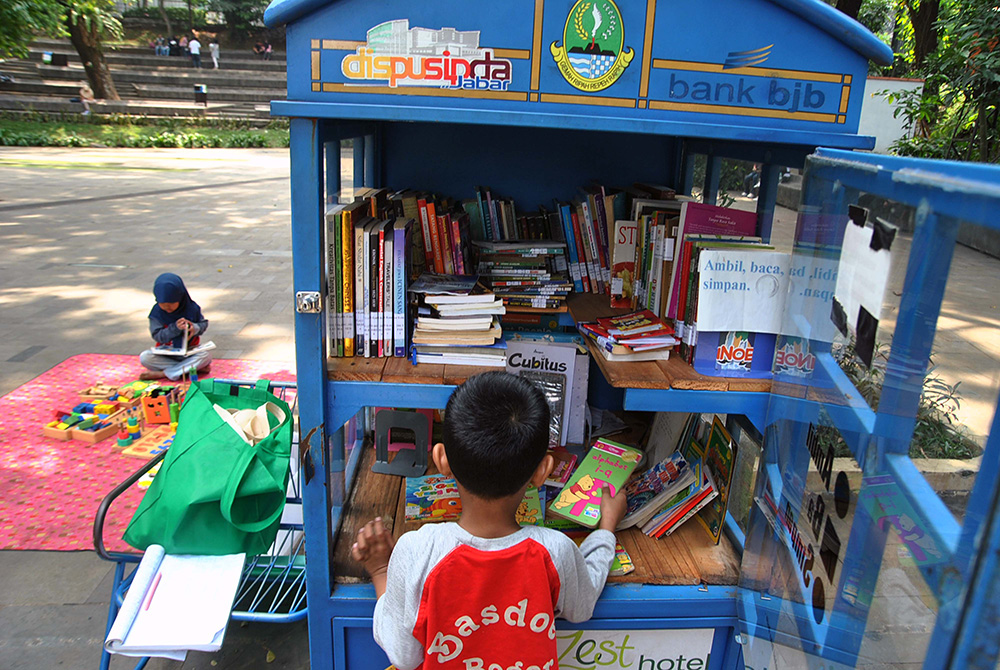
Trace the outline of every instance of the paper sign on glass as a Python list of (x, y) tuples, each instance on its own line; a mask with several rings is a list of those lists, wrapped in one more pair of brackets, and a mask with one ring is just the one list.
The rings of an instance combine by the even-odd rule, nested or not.
[(728, 248), (724, 249), (707, 249), (701, 252), (699, 260), (699, 275), (697, 321), (698, 331), (736, 331), (776, 333), (781, 331), (788, 282), (790, 258), (788, 253), (769, 251), (753, 251)]

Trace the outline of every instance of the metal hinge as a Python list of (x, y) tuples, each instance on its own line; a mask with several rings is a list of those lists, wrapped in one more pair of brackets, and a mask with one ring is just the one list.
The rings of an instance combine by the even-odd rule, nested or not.
[(296, 293), (296, 311), (303, 314), (312, 313), (322, 313), (322, 301), (320, 292), (316, 291), (300, 291)]

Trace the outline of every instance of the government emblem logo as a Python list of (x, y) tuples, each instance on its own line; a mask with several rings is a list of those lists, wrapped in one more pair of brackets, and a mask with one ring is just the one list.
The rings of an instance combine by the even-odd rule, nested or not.
[(620, 11), (612, 0), (598, 0), (591, 2), (580, 0), (573, 7), (568, 16), (563, 35), (563, 45), (553, 42), (550, 46), (550, 50), (561, 73), (572, 86), (586, 92), (600, 91), (609, 87), (620, 77), (634, 57), (634, 50), (624, 47), (624, 33)]

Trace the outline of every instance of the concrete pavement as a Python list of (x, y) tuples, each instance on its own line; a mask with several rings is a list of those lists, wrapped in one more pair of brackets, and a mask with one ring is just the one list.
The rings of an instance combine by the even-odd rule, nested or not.
[[(138, 353), (149, 345), (147, 314), (152, 303), (151, 284), (158, 273), (169, 270), (181, 275), (208, 318), (217, 358), (243, 358), (294, 362), (288, 159), (286, 150), (56, 150), (0, 148), (0, 362), (0, 394), (6, 393), (70, 356), (83, 353)], [(24, 552), (0, 551), (0, 667), (7, 669), (97, 668), (103, 638), (113, 568), (90, 552)], [(190, 653), (185, 664), (157, 659), (146, 666), (155, 670), (209, 668), (308, 668), (306, 623), (284, 627), (264, 624), (231, 625), (224, 650), (216, 654)], [(126, 659), (117, 658), (111, 668), (133, 667)]]

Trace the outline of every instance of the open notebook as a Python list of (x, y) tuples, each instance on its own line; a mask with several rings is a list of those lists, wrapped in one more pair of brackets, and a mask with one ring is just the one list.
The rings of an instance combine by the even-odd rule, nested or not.
[(168, 555), (160, 545), (151, 545), (146, 551), (136, 571), (134, 579), (105, 642), (107, 652), (133, 656), (157, 656), (184, 661), (187, 650), (210, 651), (220, 650), (243, 568), (246, 554), (216, 556)]

